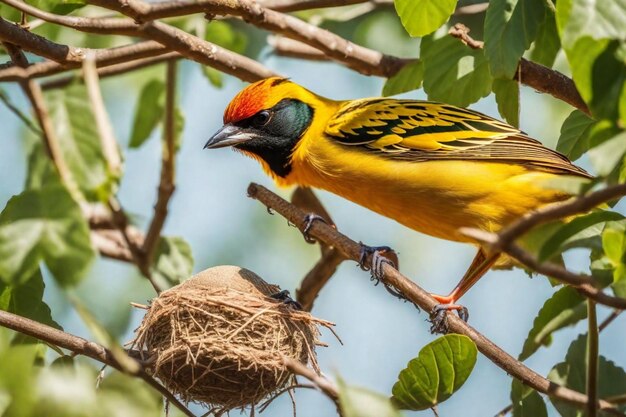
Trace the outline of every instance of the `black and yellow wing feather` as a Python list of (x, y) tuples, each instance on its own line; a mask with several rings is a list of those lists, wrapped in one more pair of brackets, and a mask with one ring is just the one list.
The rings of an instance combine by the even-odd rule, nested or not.
[(342, 145), (358, 147), (390, 159), (418, 162), (437, 160), (466, 160), (500, 162), (523, 165), (531, 169), (590, 177), (586, 171), (574, 165), (563, 155), (546, 147), (516, 128), (478, 112), (449, 105), (432, 102), (388, 99), (364, 99), (350, 102), (340, 109), (328, 123), (325, 133), (333, 140)]

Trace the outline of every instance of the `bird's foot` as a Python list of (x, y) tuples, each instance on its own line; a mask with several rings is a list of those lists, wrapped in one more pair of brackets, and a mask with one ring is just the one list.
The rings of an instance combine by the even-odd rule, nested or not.
[(304, 221), (304, 226), (302, 232), (304, 238), (306, 242), (311, 244), (316, 243), (316, 239), (312, 238), (309, 234), (310, 230), (312, 226), (315, 221), (320, 221), (326, 223), (328, 222), (321, 216), (313, 213), (310, 213), (305, 216)]
[(456, 311), (458, 315), (463, 321), (467, 322), (469, 317), (469, 312), (467, 308), (461, 305), (450, 303), (446, 304), (437, 304), (430, 313), (430, 320), (431, 325), (430, 330), (432, 334), (445, 334), (449, 332), (448, 323), (447, 312), (452, 311)]
[[(384, 282), (383, 277), (383, 265), (387, 264), (397, 269), (398, 260), (396, 252), (388, 246), (379, 246), (375, 247), (366, 245), (359, 241), (360, 247), (360, 252), (358, 265), (362, 270), (371, 272), (371, 279), (377, 285), (382, 281), (385, 288), (392, 295), (402, 300), (407, 300), (406, 298), (390, 285)], [(371, 267), (367, 266), (366, 263), (368, 256), (371, 256)]]
[(288, 290), (283, 290), (276, 293), (270, 295), (271, 298), (281, 301), (285, 304), (290, 306), (298, 310), (302, 310), (303, 309), (301, 304), (295, 300), (291, 298), (290, 293)]

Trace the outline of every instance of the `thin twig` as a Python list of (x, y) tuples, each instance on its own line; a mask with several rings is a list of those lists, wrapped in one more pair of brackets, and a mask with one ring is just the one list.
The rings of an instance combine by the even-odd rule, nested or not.
[(513, 410), (513, 404), (509, 404), (501, 410), (494, 416), (496, 417), (503, 417)]
[(118, 178), (121, 174), (121, 159), (111, 123), (105, 106), (100, 87), (98, 75), (95, 62), (95, 52), (89, 51), (83, 61), (83, 75), (93, 114), (95, 119), (101, 146), (110, 174)]
[(339, 409), (339, 395), (338, 390), (334, 385), (334, 384), (324, 377), (316, 373), (313, 369), (309, 368), (295, 359), (283, 356), (283, 364), (294, 374), (302, 376), (306, 378), (310, 381), (322, 392), (335, 403)]
[[(166, 62), (171, 61), (177, 61), (183, 57), (177, 52), (169, 52), (161, 55), (139, 59), (135, 59), (131, 56), (129, 56), (129, 61), (122, 63), (96, 69), (100, 79), (121, 74), (123, 74)], [(41, 87), (44, 91), (52, 89), (62, 88), (65, 87), (74, 81), (78, 77), (74, 74), (68, 74), (68, 75), (41, 83)]]
[[(162, 55), (168, 53), (168, 49), (156, 41), (145, 41), (128, 45), (106, 49), (93, 50), (96, 52), (96, 63), (99, 68), (128, 62), (134, 60)], [(53, 75), (75, 69), (80, 68), (82, 64), (82, 60), (62, 63), (47, 61), (33, 64), (26, 68), (14, 66), (0, 70), (0, 81), (21, 81)], [(40, 56), (44, 56), (39, 49), (30, 49), (24, 48)]]
[(588, 397), (586, 417), (597, 417), (598, 387), (599, 342), (599, 336), (596, 306), (595, 302), (591, 300), (587, 300), (588, 323), (587, 350), (586, 360), (587, 364), (586, 387), (586, 392)]
[(24, 124), (28, 128), (37, 135), (41, 135), (42, 134), (41, 130), (37, 128), (27, 115), (22, 112), (19, 108), (12, 103), (8, 95), (2, 90), (0, 90), (0, 99), (10, 111), (14, 113)]
[(618, 309), (614, 309), (612, 313), (604, 319), (602, 323), (598, 326), (598, 331), (601, 332), (607, 328), (620, 314), (624, 312), (624, 310)]
[(111, 211), (114, 223), (121, 234), (131, 254), (132, 254), (133, 262), (144, 276), (144, 277), (148, 279), (157, 293), (158, 294), (163, 290), (160, 286), (154, 279), (151, 272), (150, 265), (146, 265), (144, 261), (144, 255), (142, 249), (129, 233), (128, 219), (118, 200), (114, 197), (109, 198), (109, 208)]
[(152, 263), (163, 226), (168, 214), (168, 207), (169, 201), (175, 189), (174, 179), (175, 175), (176, 137), (176, 87), (177, 79), (176, 62), (171, 61), (167, 63), (166, 88), (165, 121), (164, 124), (162, 146), (162, 158), (160, 180), (156, 205), (155, 205), (153, 218), (148, 229), (142, 249), (144, 259), (143, 260), (148, 268)]
[[(56, 346), (69, 350), (77, 354), (83, 355), (110, 366), (122, 372), (126, 372), (126, 368), (120, 364), (109, 350), (98, 344), (32, 320), (4, 311), (0, 310), (0, 325), (7, 328)], [(194, 414), (189, 410), (169, 391), (143, 370), (141, 363), (137, 362), (137, 368), (139, 371), (133, 375), (142, 379), (154, 388), (185, 414), (190, 417), (194, 417)]]
[[(523, 383), (539, 392), (559, 399), (579, 407), (585, 407), (588, 400), (586, 395), (556, 384), (533, 371), (504, 351), (498, 346), (470, 326), (465, 322), (454, 315), (448, 313), (448, 325), (451, 332), (463, 334), (472, 339), (482, 353), (495, 364), (509, 374)], [(426, 311), (431, 311), (438, 302), (428, 293), (388, 264), (382, 265), (383, 281), (412, 302)], [(306, 214), (296, 207), (262, 186), (252, 183), (248, 188), (248, 195), (272, 209), (300, 228), (303, 226)], [(361, 246), (335, 229), (321, 222), (315, 222), (311, 228), (310, 235), (318, 240), (343, 252), (346, 257), (353, 260), (359, 261)], [(600, 409), (610, 415), (623, 416), (612, 404), (600, 399)], [(371, 256), (365, 262), (371, 263)]]

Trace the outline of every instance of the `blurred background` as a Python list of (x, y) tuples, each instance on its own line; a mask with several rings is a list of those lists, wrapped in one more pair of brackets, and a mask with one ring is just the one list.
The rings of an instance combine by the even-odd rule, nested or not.
[[(179, 62), (179, 103), (185, 117), (182, 145), (177, 160), (177, 184), (164, 234), (183, 237), (193, 249), (195, 272), (215, 265), (230, 264), (252, 269), (264, 279), (294, 293), (301, 279), (319, 258), (319, 246), (306, 244), (299, 231), (278, 215), (270, 216), (263, 205), (246, 197), (247, 184), (253, 181), (277, 190), (256, 162), (228, 149), (202, 150), (204, 143), (220, 127), (224, 108), (245, 83), (225, 75), (221, 89), (208, 82), (197, 63)], [(316, 301), (312, 314), (335, 323), (343, 345), (327, 332), (322, 335), (329, 347), (318, 349), (320, 365), (327, 376), (389, 394), (399, 372), (431, 339), (427, 314), (390, 296), (382, 286), (373, 286), (368, 273), (360, 270), (353, 261), (344, 262)], [(474, 248), (425, 236), (321, 190), (318, 194), (343, 234), (371, 245), (389, 245), (399, 252), (401, 271), (428, 291), (445, 295), (457, 283), (474, 256)], [(544, 277), (529, 278), (524, 271), (490, 272), (461, 300), (470, 310), (470, 324), (512, 355), (517, 357), (539, 308), (555, 290)], [(151, 73), (165, 72), (164, 64), (141, 72), (101, 80), (102, 87), (116, 134), (125, 157), (125, 172), (118, 197), (136, 225), (144, 229), (152, 216), (159, 176), (161, 148), (158, 131), (145, 145), (135, 150), (127, 149), (138, 92)], [(142, 317), (142, 311), (132, 310), (129, 302), (145, 303), (154, 296), (153, 288), (131, 265), (100, 258), (87, 278), (75, 291), (107, 329), (123, 341), (129, 340)], [(247, 55), (256, 56), (265, 65), (317, 93), (335, 99), (349, 99), (380, 95), (385, 80), (362, 76), (333, 63), (309, 62), (278, 57), (263, 47), (266, 34), (243, 26), (247, 37)], [(461, 390), (438, 408), (441, 416), (492, 416), (509, 403), (511, 377), (479, 355), (477, 367)], [(357, 43), (398, 56), (418, 56), (420, 42), (407, 36), (393, 10), (382, 10), (345, 22), (328, 20), (327, 26), (338, 33), (349, 33)], [(0, 157), (0, 203), (3, 207), (10, 197), (22, 191), (26, 173), (27, 149), (22, 123), (4, 107), (0, 105), (0, 124), (3, 136)], [(559, 128), (572, 108), (547, 96), (522, 87), (520, 128), (552, 148), (559, 136)], [(54, 318), (69, 332), (91, 339), (91, 335), (53, 280), (46, 276), (45, 301), (50, 305)], [(526, 364), (544, 376), (561, 359), (574, 336), (585, 331), (583, 323), (556, 333), (551, 347), (542, 349), (528, 360)], [(603, 355), (626, 367), (623, 335), (626, 331), (626, 317), (622, 316), (600, 336)], [(310, 389), (296, 392), (298, 417), (335, 416), (334, 405), (323, 395)], [(291, 400), (284, 394), (263, 413), (269, 416), (292, 416)], [(587, 270), (588, 252), (576, 251), (567, 255), (568, 266), (575, 271)], [(475, 110), (500, 118), (492, 95), (471, 106)], [(17, 85), (2, 85), (12, 100), (27, 112), (28, 106)], [(421, 90), (404, 95), (408, 98), (426, 99)], [(287, 199), (293, 190), (281, 189), (277, 191)], [(88, 45), (87, 37), (69, 43)], [(609, 313), (606, 309), (600, 309), (600, 321)], [(430, 415), (429, 411), (405, 414)], [(548, 401), (551, 416), (557, 414)], [(333, 13), (341, 17), (341, 8)]]

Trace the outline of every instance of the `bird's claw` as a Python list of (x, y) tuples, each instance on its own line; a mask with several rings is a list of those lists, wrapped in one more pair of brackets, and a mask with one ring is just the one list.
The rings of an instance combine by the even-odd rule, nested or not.
[(282, 290), (278, 292), (270, 295), (271, 298), (281, 301), (285, 304), (290, 306), (298, 310), (302, 310), (303, 309), (301, 304), (295, 300), (291, 298), (290, 293), (288, 290)]
[(464, 306), (453, 304), (437, 304), (432, 310), (430, 314), (430, 321), (431, 325), (430, 330), (432, 334), (445, 334), (449, 332), (447, 312), (452, 310), (456, 311), (459, 317), (465, 322), (467, 322), (469, 318), (469, 310)]
[[(372, 247), (359, 242), (360, 246), (360, 252), (358, 265), (362, 270), (371, 272), (371, 279), (377, 285), (382, 281), (385, 288), (392, 295), (402, 300), (408, 300), (403, 295), (390, 285), (383, 281), (383, 265), (387, 264), (397, 269), (396, 263), (384, 255), (392, 253), (395, 257), (395, 251), (387, 246)], [(371, 267), (366, 264), (367, 259), (371, 254)]]
[(327, 222), (322, 216), (312, 213), (310, 213), (305, 216), (304, 221), (304, 226), (302, 232), (304, 238), (306, 242), (311, 244), (316, 243), (316, 239), (312, 238), (309, 234), (310, 230), (312, 226), (315, 221), (321, 221), (327, 224)]

